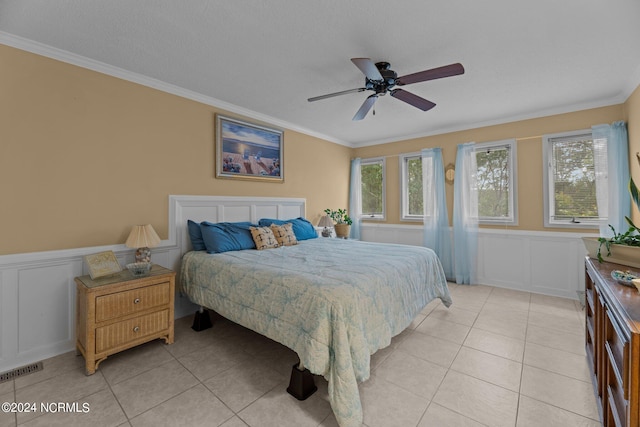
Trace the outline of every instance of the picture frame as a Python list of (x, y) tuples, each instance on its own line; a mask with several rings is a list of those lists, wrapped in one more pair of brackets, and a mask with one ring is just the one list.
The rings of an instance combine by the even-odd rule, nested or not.
[(91, 279), (94, 279), (118, 273), (123, 270), (122, 269), (113, 251), (104, 251), (96, 254), (86, 255), (84, 259), (88, 267)]
[(283, 156), (284, 152), (283, 139), (284, 132), (280, 129), (254, 124), (241, 120), (220, 115), (216, 115), (216, 178), (224, 178), (278, 182), (284, 182)]

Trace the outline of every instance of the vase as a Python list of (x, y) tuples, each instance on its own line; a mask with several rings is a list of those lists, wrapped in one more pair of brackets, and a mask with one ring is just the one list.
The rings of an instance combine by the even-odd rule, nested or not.
[[(640, 247), (617, 244), (611, 244), (610, 247), (611, 254), (607, 256), (607, 249), (603, 243), (600, 252), (604, 261), (632, 267), (640, 268)], [(591, 258), (597, 259), (597, 254), (600, 243), (597, 237), (583, 237), (582, 240)]]
[(333, 225), (336, 233), (336, 237), (346, 239), (349, 237), (350, 229), (350, 225), (342, 223), (341, 223)]

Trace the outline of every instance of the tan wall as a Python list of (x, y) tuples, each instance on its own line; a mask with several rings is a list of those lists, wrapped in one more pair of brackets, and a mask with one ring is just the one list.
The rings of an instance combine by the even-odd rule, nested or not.
[[(386, 206), (388, 223), (400, 223), (400, 199), (399, 154), (417, 152), (424, 148), (441, 147), (444, 165), (455, 162), (457, 144), (473, 141), (478, 143), (516, 138), (517, 142), (518, 205), (519, 219), (518, 226), (509, 228), (525, 230), (545, 230), (543, 219), (542, 146), (542, 135), (590, 128), (592, 125), (617, 121), (623, 119), (623, 105), (612, 106), (509, 123), (433, 136), (355, 149), (354, 156), (364, 158), (386, 156)], [(446, 189), (450, 224), (453, 210), (453, 185), (447, 184)], [(567, 230), (554, 228), (553, 231), (568, 231), (585, 232), (585, 230)]]
[[(373, 146), (352, 149), (285, 129), (285, 182), (281, 184), (216, 179), (214, 164), (214, 115), (220, 111), (213, 107), (37, 55), (0, 45), (0, 173), (0, 255), (7, 254), (123, 243), (132, 225), (151, 222), (162, 238), (167, 238), (168, 194), (303, 197), (307, 199), (307, 217), (316, 222), (325, 207), (347, 207), (350, 157), (387, 157), (387, 223), (400, 223), (398, 154), (418, 151), (422, 148), (439, 146), (443, 148), (444, 165), (455, 162), (456, 144), (470, 141), (482, 142), (513, 138), (518, 139), (519, 230), (543, 230), (542, 207), (542, 135), (587, 128), (595, 124), (625, 119), (629, 125), (631, 172), (640, 183), (640, 167), (634, 154), (640, 151), (640, 87), (625, 104)], [(447, 185), (448, 208), (451, 216), (453, 186)], [(331, 162), (309, 160), (314, 154)]]
[[(214, 114), (220, 112), (212, 107), (129, 82), (5, 46), (0, 44), (0, 230), (0, 254), (8, 254), (123, 243), (133, 224), (151, 223), (162, 238), (168, 238), (168, 196), (172, 194), (305, 197), (307, 201), (307, 217), (316, 222), (325, 207), (347, 206), (351, 149), (289, 130), (284, 135), (284, 184), (215, 179), (214, 156)], [(329, 163), (312, 160), (313, 155), (332, 159)]]
[[(637, 156), (637, 153), (640, 153), (640, 85), (626, 101), (624, 105), (624, 109), (625, 119), (628, 123), (629, 145), (630, 167), (631, 175), (636, 185), (640, 185), (640, 160)], [(636, 225), (640, 222), (640, 213), (634, 205), (632, 211), (633, 220)]]

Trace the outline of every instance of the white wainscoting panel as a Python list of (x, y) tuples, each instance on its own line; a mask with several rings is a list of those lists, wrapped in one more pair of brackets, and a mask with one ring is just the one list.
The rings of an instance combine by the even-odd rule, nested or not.
[[(75, 349), (75, 304), (76, 286), (74, 278), (88, 273), (83, 257), (89, 254), (110, 250), (114, 252), (121, 266), (134, 261), (134, 250), (122, 244), (116, 245), (8, 255), (0, 255), (0, 373)], [(285, 219), (305, 216), (306, 199), (298, 198), (191, 196), (169, 196), (169, 238), (161, 242), (160, 246), (152, 249), (152, 262), (176, 270), (178, 283), (181, 256), (191, 248), (187, 230), (187, 220), (216, 222), (227, 221), (249, 221), (256, 222), (261, 218), (272, 218)], [(175, 301), (175, 318), (192, 314), (199, 308), (178, 292)]]
[[(584, 285), (584, 258), (587, 253), (581, 239), (584, 235), (579, 233), (526, 231), (481, 228), (478, 235), (477, 283), (488, 285), (574, 299), (578, 298), (577, 291), (582, 290)], [(391, 243), (422, 245), (422, 225), (377, 224), (370, 222), (364, 222), (361, 231), (362, 240)]]
[(533, 292), (562, 296), (577, 299), (577, 291), (583, 290), (585, 277), (584, 259), (587, 252), (580, 238), (565, 238), (559, 236), (542, 239), (538, 238), (531, 238), (531, 286)]
[(361, 240), (384, 243), (395, 243), (421, 246), (423, 241), (422, 226), (413, 226), (386, 224), (381, 224), (370, 222), (366, 223), (362, 223), (361, 232)]
[[(490, 280), (492, 285), (502, 287), (507, 287), (521, 289), (527, 288), (523, 282), (525, 277), (528, 277), (530, 273), (529, 268), (529, 248), (524, 239), (513, 236), (501, 234), (483, 234), (478, 237), (478, 277), (481, 282)], [(510, 266), (520, 266), (520, 268), (510, 268)]]
[[(45, 343), (67, 347), (73, 344), (74, 319), (75, 283), (68, 278), (75, 276), (73, 263), (61, 263), (56, 265), (45, 266), (37, 268), (26, 268), (18, 271), (18, 356), (24, 356), (34, 352), (38, 352)], [(46, 304), (34, 304), (35, 301), (46, 301)]]
[[(75, 304), (76, 286), (74, 278), (88, 273), (83, 260), (84, 255), (95, 253), (107, 250), (113, 250), (122, 266), (134, 260), (134, 251), (122, 245), (109, 246), (0, 256), (0, 373), (75, 349)], [(162, 247), (153, 249), (152, 256), (154, 262), (166, 266), (169, 259), (167, 249)]]
[[(82, 258), (86, 255), (107, 250), (113, 250), (122, 266), (134, 260), (134, 250), (121, 245), (104, 246), (0, 256), (0, 373), (5, 371), (73, 350), (75, 345), (75, 277), (89, 273)], [(586, 253), (578, 234), (546, 232), (525, 232), (482, 229), (479, 234), (478, 271), (478, 283), (539, 293), (574, 298), (584, 282), (584, 257)], [(181, 257), (190, 247), (185, 219), (199, 221), (253, 221), (266, 217), (283, 219), (305, 216), (305, 200), (290, 198), (260, 198), (197, 196), (169, 196), (169, 236), (160, 246), (152, 249), (152, 261), (179, 272)], [(362, 240), (415, 245), (422, 245), (422, 225), (392, 225), (367, 222), (362, 225)], [(199, 308), (178, 292), (175, 307), (176, 318), (189, 315)]]

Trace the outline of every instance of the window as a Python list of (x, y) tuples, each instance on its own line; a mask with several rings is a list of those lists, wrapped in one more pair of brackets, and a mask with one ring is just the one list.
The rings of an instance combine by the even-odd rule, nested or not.
[(385, 219), (385, 194), (384, 190), (385, 186), (385, 158), (375, 158), (373, 159), (363, 159), (361, 162), (361, 210), (363, 219)]
[(597, 227), (599, 218), (596, 200), (596, 160), (604, 156), (606, 165), (606, 149), (601, 151), (596, 158), (591, 130), (579, 131), (545, 136), (543, 141), (544, 187), (544, 226), (549, 227)]
[(496, 223), (513, 225), (517, 225), (516, 198), (516, 175), (515, 168), (517, 156), (516, 151), (516, 141), (513, 139), (501, 141), (475, 144), (477, 171), (478, 208), (479, 222), (486, 224)]
[(422, 221), (424, 212), (423, 207), (423, 187), (422, 164), (422, 158), (420, 153), (414, 153), (410, 154), (403, 154), (399, 156), (400, 165), (401, 183), (401, 220), (418, 220)]

